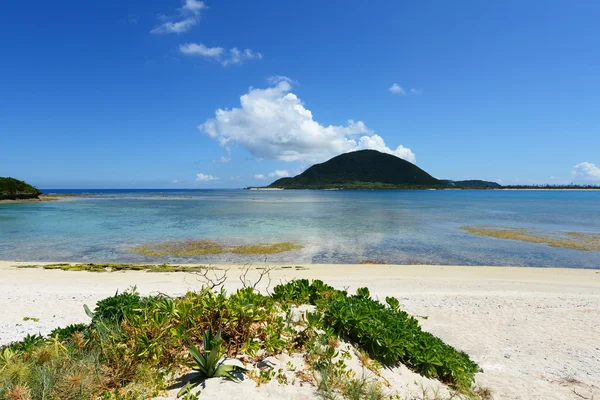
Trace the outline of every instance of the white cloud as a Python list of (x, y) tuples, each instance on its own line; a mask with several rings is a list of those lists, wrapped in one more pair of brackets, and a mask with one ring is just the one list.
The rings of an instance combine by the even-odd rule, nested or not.
[(256, 179), (260, 179), (262, 180), (266, 179), (266, 176), (264, 174), (258, 174), (254, 175), (255, 180)]
[(196, 15), (200, 15), (199, 14), (202, 9), (208, 8), (207, 7), (203, 1), (191, 0), (186, 0), (181, 10), (189, 11), (190, 12)]
[(187, 43), (179, 46), (180, 52), (187, 55), (192, 55), (203, 56), (209, 58), (220, 58), (225, 50), (221, 47), (214, 47), (210, 48), (202, 44), (191, 43)]
[(272, 85), (275, 85), (283, 81), (287, 82), (291, 84), (297, 83), (297, 82), (288, 77), (280, 75), (273, 75), (275, 76), (271, 76), (267, 77), (267, 82)]
[[(182, 7), (178, 9), (179, 15), (177, 18), (171, 17), (173, 18), (165, 17), (169, 19), (151, 30), (151, 33), (158, 34), (162, 34), (175, 33), (179, 34), (188, 31), (198, 23), (201, 10), (207, 8), (207, 7), (203, 1), (191, 0), (185, 0), (185, 1)], [(164, 17), (160, 18), (164, 20)]]
[(240, 144), (257, 158), (307, 162), (320, 162), (342, 153), (364, 149), (373, 149), (395, 155), (411, 162), (415, 162), (415, 155), (411, 150), (400, 145), (394, 150), (387, 147), (383, 139), (374, 133), (361, 121), (349, 120), (346, 125), (323, 125), (314, 120), (311, 112), (291, 90), (290, 80), (279, 77), (278, 82), (269, 88), (263, 89), (250, 88), (248, 93), (240, 97), (241, 108), (218, 109), (214, 118), (209, 119), (199, 126), (200, 131), (219, 141), (220, 145), (227, 148), (234, 144)]
[(600, 181), (600, 167), (598, 167), (594, 164), (589, 162), (583, 162), (573, 167), (572, 173), (575, 179), (585, 181)]
[(388, 89), (392, 94), (405, 95), (406, 93), (406, 91), (396, 83), (395, 83)]
[(159, 34), (168, 33), (182, 33), (187, 31), (191, 29), (198, 22), (196, 18), (187, 18), (178, 22), (169, 21), (165, 22), (152, 30), (151, 29), (151, 33)]
[(232, 160), (230, 159), (232, 158), (223, 156), (219, 159), (216, 159), (212, 161), (215, 163), (228, 163)]
[(412, 150), (401, 145), (400, 145), (394, 150), (389, 149), (386, 145), (382, 137), (375, 135), (370, 136), (363, 136), (359, 139), (358, 144), (356, 150), (361, 150), (370, 149), (379, 151), (385, 153), (389, 153), (408, 161), (415, 163), (416, 159), (415, 155)]
[(277, 170), (268, 174), (269, 177), (274, 178), (280, 178), (289, 177), (290, 175), (290, 173), (286, 170)]
[(196, 181), (204, 182), (208, 182), (218, 180), (219, 178), (214, 177), (211, 175), (204, 174), (202, 173), (198, 173), (196, 176)]
[(246, 60), (261, 59), (263, 57), (261, 53), (252, 51), (253, 50), (247, 49), (241, 51), (236, 48), (229, 49), (229, 56), (221, 61), (223, 65), (235, 64), (239, 64)]
[(411, 88), (410, 90), (411, 94), (415, 95), (419, 95), (423, 94), (423, 90), (419, 89)]
[(200, 56), (218, 61), (224, 66), (235, 64), (240, 64), (247, 60), (262, 59), (263, 55), (250, 49), (246, 49), (242, 51), (236, 48), (233, 48), (227, 51), (227, 50), (221, 47), (208, 47), (201, 43), (187, 43), (179, 46), (179, 49), (182, 54), (193, 56)]

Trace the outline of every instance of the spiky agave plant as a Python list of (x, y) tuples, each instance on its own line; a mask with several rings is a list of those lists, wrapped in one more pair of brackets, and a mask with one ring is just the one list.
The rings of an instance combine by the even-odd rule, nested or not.
[(206, 379), (217, 377), (222, 377), (236, 381), (239, 379), (232, 373), (244, 373), (248, 371), (241, 367), (234, 365), (226, 365), (223, 358), (224, 352), (221, 347), (221, 330), (214, 336), (211, 327), (203, 333), (203, 353), (194, 345), (189, 345), (189, 354), (194, 360), (196, 364), (193, 368), (197, 373), (178, 394), (179, 397), (190, 393), (191, 389), (199, 384)]

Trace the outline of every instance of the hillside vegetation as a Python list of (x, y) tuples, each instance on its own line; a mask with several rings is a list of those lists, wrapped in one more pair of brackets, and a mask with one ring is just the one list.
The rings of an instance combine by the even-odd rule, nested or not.
[(268, 188), (301, 189), (366, 189), (441, 188), (448, 187), (445, 183), (433, 177), (417, 166), (407, 161), (392, 155), (372, 150), (362, 150), (339, 155), (323, 163), (314, 165), (296, 177), (279, 179), (271, 184)]
[(0, 177), (0, 200), (8, 200), (31, 199), (38, 198), (42, 193), (40, 190), (28, 184), (23, 181), (8, 177)]

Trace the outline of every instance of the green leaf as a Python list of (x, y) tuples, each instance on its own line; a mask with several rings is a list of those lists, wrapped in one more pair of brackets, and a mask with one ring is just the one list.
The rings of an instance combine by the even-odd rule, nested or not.
[(95, 315), (89, 308), (85, 303), (83, 307), (85, 312), (90, 318), (92, 318), (93, 319)]

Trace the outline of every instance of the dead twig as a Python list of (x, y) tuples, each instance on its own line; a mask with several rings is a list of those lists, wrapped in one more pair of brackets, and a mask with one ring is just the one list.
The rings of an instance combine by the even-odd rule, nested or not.
[(244, 288), (248, 288), (250, 287), (255, 290), (260, 282), (266, 277), (268, 280), (266, 288), (266, 292), (270, 295), (270, 288), (272, 281), (271, 277), (270, 272), (276, 268), (267, 266), (265, 269), (260, 270), (258, 279), (253, 282), (249, 279), (247, 279), (248, 272), (250, 271), (252, 264), (245, 264), (243, 268), (239, 278)]
[[(216, 270), (212, 269), (207, 269), (200, 272), (195, 272), (192, 274), (196, 275), (197, 282), (202, 282), (202, 284), (212, 290), (215, 288), (223, 285), (227, 279), (227, 274), (230, 268), (224, 269), (221, 275), (217, 274)], [(209, 271), (212, 272), (212, 276), (209, 275)]]

